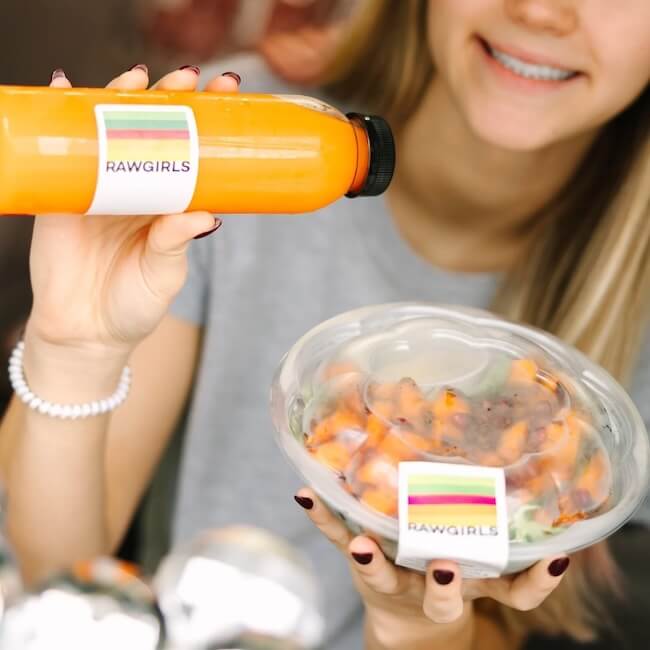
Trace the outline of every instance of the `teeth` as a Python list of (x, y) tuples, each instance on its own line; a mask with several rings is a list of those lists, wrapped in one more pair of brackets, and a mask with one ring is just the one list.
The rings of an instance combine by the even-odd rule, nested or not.
[(575, 73), (550, 66), (533, 64), (523, 61), (517, 58), (499, 51), (489, 46), (491, 55), (505, 67), (515, 73), (525, 78), (540, 80), (556, 81), (560, 81), (568, 79), (575, 75)]

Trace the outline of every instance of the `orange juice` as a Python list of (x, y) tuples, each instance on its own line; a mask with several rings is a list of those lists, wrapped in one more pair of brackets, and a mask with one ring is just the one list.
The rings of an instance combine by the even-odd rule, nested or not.
[(150, 91), (129, 91), (0, 86), (0, 214), (154, 214), (204, 210), (222, 213), (298, 213), (316, 210), (340, 198), (380, 194), (389, 186), (396, 156), (391, 130), (382, 118), (357, 114), (344, 114), (319, 100), (302, 96)]

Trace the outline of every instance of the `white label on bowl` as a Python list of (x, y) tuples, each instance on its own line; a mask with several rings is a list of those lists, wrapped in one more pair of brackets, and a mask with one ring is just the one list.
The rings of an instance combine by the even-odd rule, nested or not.
[(417, 570), (425, 570), (428, 563), (435, 559), (454, 560), (460, 565), (463, 577), (478, 578), (498, 577), (508, 564), (509, 539), (504, 470), (500, 468), (441, 463), (417, 462), (402, 462), (399, 467), (399, 534), (397, 564)]

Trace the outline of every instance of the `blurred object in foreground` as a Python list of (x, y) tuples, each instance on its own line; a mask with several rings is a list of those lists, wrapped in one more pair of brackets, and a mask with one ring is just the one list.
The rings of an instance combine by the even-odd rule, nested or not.
[(197, 650), (207, 648), (258, 648), (290, 650), (305, 650), (317, 647), (322, 643), (324, 626), (320, 608), (319, 590), (313, 572), (302, 556), (288, 545), (267, 533), (253, 528), (237, 526), (206, 532), (189, 545), (174, 550), (161, 564), (154, 581), (154, 586), (165, 621), (170, 647)]
[(232, 26), (240, 0), (140, 0), (143, 25), (145, 33), (151, 43), (171, 53), (199, 60), (205, 60), (235, 49), (232, 37)]
[(0, 629), (0, 650), (115, 650), (119, 648), (132, 648), (136, 650), (157, 650), (162, 637), (162, 625), (152, 592), (134, 574), (129, 566), (107, 558), (77, 564), (73, 570), (55, 577), (45, 583), (37, 590), (20, 597), (7, 611)]
[(316, 80), (327, 64), (342, 29), (358, 5), (358, 0), (140, 0), (142, 20), (145, 32), (152, 43), (176, 56), (184, 56), (191, 60), (205, 60), (247, 50), (258, 50), (277, 74), (291, 82), (308, 84)]

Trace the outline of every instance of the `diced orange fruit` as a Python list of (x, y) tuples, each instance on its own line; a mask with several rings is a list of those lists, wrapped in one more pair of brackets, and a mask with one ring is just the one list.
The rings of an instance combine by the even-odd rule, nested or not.
[(390, 382), (385, 382), (383, 383), (375, 383), (370, 386), (369, 394), (372, 400), (394, 400), (398, 389), (398, 384)]
[(396, 516), (398, 508), (397, 493), (392, 491), (371, 488), (365, 490), (359, 500), (369, 507), (382, 513), (389, 516)]
[(315, 424), (312, 429), (312, 433), (307, 435), (306, 446), (311, 447), (330, 442), (334, 437), (334, 432), (332, 427), (330, 418), (324, 418)]
[(446, 442), (457, 442), (461, 440), (463, 436), (462, 429), (449, 418), (444, 419), (434, 419), (431, 429), (433, 440), (436, 446), (442, 445)]
[(538, 367), (535, 361), (528, 359), (519, 359), (512, 362), (510, 370), (510, 380), (519, 383), (529, 383), (536, 380), (538, 372)]
[(339, 410), (331, 416), (332, 427), (335, 434), (344, 429), (357, 428), (363, 428), (365, 424), (365, 417), (351, 410)]
[(553, 421), (545, 428), (545, 439), (541, 446), (541, 449), (547, 451), (557, 446), (564, 439), (568, 432), (565, 423), (561, 421)]
[(310, 450), (313, 456), (321, 463), (337, 471), (343, 471), (347, 468), (351, 461), (352, 455), (347, 447), (343, 444), (339, 442), (333, 441), (321, 445)]
[(470, 413), (470, 406), (454, 391), (450, 389), (445, 389), (435, 398), (433, 405), (433, 413), (435, 417), (442, 420), (456, 413)]
[(501, 467), (504, 465), (504, 461), (497, 453), (493, 452), (487, 452), (481, 456), (480, 464), (484, 466), (495, 467)]
[[(543, 504), (536, 516), (539, 523), (565, 525), (586, 517), (592, 508), (607, 499), (611, 478), (607, 458), (602, 451), (597, 451), (577, 476), (583, 453), (588, 453), (592, 446), (582, 442), (591, 435), (584, 414), (567, 410), (558, 413), (557, 401), (545, 391), (557, 389), (557, 379), (544, 371), (531, 358), (511, 362), (510, 381), (515, 383), (515, 399), (494, 400), (495, 413), (489, 414), (491, 401), (479, 408), (451, 388), (442, 389), (431, 401), (426, 400), (419, 387), (409, 378), (396, 382), (373, 383), (367, 392), (368, 409), (361, 389), (363, 378), (355, 364), (335, 364), (326, 370), (330, 378), (342, 377), (334, 383), (336, 396), (323, 406), (326, 415), (313, 424), (305, 442), (308, 451), (320, 462), (338, 472), (345, 472), (343, 487), (371, 508), (391, 516), (397, 515), (396, 469), (400, 462), (424, 459), (428, 455), (464, 458), (482, 465), (499, 467), (513, 465), (508, 474), (508, 489), (521, 491), (523, 503), (535, 500)], [(527, 463), (515, 464), (527, 450), (540, 455), (531, 457)], [(536, 426), (553, 419), (542, 431), (535, 429), (529, 438), (530, 421)], [(508, 412), (516, 422), (502, 431)], [(472, 432), (471, 422), (477, 422), (478, 443)], [(525, 404), (530, 404), (529, 415), (525, 413)], [(513, 385), (506, 391), (512, 395)]]
[(471, 410), (469, 404), (464, 400), (454, 391), (450, 389), (446, 389), (437, 395), (431, 406), (433, 417), (431, 428), (431, 435), (434, 442), (435, 446), (440, 446), (446, 440), (459, 441), (463, 435), (462, 427), (457, 424), (454, 419), (454, 415), (464, 415), (469, 414)]
[(528, 425), (524, 422), (517, 422), (505, 431), (502, 434), (498, 449), (498, 454), (507, 464), (511, 464), (517, 461), (521, 456), (524, 450), (526, 444), (528, 432)]
[(397, 489), (397, 464), (389, 458), (378, 455), (370, 458), (361, 465), (355, 475), (355, 480), (368, 486)]
[(398, 417), (402, 417), (408, 420), (413, 420), (421, 416), (423, 410), (426, 406), (426, 402), (420, 390), (414, 382), (410, 380), (404, 380), (398, 383), (397, 394), (397, 411)]
[(554, 488), (554, 484), (550, 475), (545, 472), (540, 468), (537, 474), (526, 481), (525, 485), (530, 492), (535, 495), (541, 495)]
[(537, 378), (538, 383), (542, 385), (545, 388), (552, 392), (556, 392), (558, 388), (558, 381), (548, 373), (544, 372), (542, 373), (538, 373)]
[(370, 414), (367, 419), (366, 430), (368, 437), (366, 443), (367, 447), (375, 447), (379, 445), (384, 438), (388, 430), (386, 425), (376, 414)]
[(555, 527), (565, 526), (587, 518), (587, 513), (577, 511), (570, 514), (563, 514), (554, 520), (552, 525)]
[(602, 451), (598, 451), (590, 460), (582, 474), (576, 481), (575, 486), (576, 490), (585, 490), (589, 495), (594, 503), (600, 503), (606, 498), (609, 485), (609, 468)]
[(421, 452), (429, 452), (433, 450), (433, 446), (430, 441), (414, 433), (406, 431), (399, 431), (398, 433), (390, 432), (383, 440), (378, 448), (381, 453), (398, 462), (415, 460), (419, 457)]
[(387, 400), (376, 400), (371, 403), (370, 408), (373, 413), (384, 420), (389, 421), (394, 413), (394, 407), (393, 403)]
[(318, 422), (314, 427), (312, 433), (307, 440), (307, 446), (315, 446), (332, 441), (340, 432), (346, 429), (363, 429), (365, 425), (365, 417), (348, 409), (338, 410), (331, 415)]
[(564, 444), (560, 443), (558, 447), (552, 451), (549, 460), (553, 461), (553, 470), (561, 480), (566, 481), (572, 477), (575, 471), (582, 437), (582, 428), (577, 418), (570, 416), (567, 419), (568, 432)]

